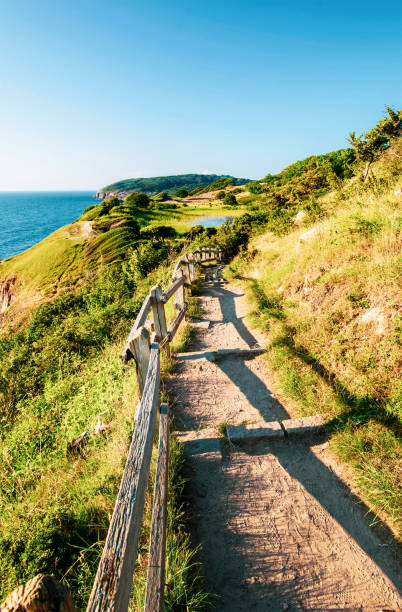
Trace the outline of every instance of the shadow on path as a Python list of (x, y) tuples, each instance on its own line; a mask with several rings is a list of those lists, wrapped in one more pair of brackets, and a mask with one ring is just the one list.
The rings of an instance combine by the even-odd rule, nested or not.
[[(383, 580), (378, 567), (397, 589), (402, 587), (398, 561), (401, 550), (390, 529), (373, 515), (361, 499), (352, 493), (339, 477), (312, 452), (310, 446), (325, 441), (325, 436), (248, 444), (236, 447), (212, 434), (184, 442), (185, 453), (189, 456), (194, 506), (196, 510), (195, 533), (196, 545), (201, 544), (201, 555), (209, 588), (220, 596), (215, 609), (237, 611), (282, 610), (385, 610), (389, 612), (401, 610), (401, 601)], [(272, 395), (263, 381), (238, 358), (222, 358), (214, 362), (259, 412), (264, 420), (289, 418), (286, 410)], [(206, 288), (205, 296), (219, 299), (223, 322), (230, 322), (250, 349), (259, 345), (257, 340), (236, 314), (235, 299), (243, 296), (224, 288), (223, 281), (217, 280)], [(334, 525), (325, 513), (332, 517), (338, 526)], [(359, 548), (355, 546), (345, 534), (349, 535)]]
[[(195, 502), (201, 511), (197, 531), (197, 545), (204, 539), (202, 556), (209, 588), (222, 597), (215, 610), (282, 610), (285, 603), (289, 610), (385, 610), (389, 612), (400, 610), (397, 594), (386, 588), (381, 577), (362, 555), (362, 550), (389, 579), (396, 589), (401, 588), (401, 579), (398, 569), (398, 545), (387, 526), (375, 518), (364, 503), (310, 450), (310, 446), (325, 441), (325, 435), (308, 439), (243, 444), (233, 453), (233, 447), (223, 462), (217, 459), (218, 453), (199, 454), (191, 460), (190, 465), (196, 461), (198, 475), (208, 470), (213, 477), (202, 493), (202, 499), (196, 497)], [(324, 516), (323, 508), (359, 546), (360, 551)], [(260, 455), (266, 458), (262, 471), (255, 470)], [(277, 471), (277, 461), (292, 480)], [(312, 503), (304, 491), (308, 492), (319, 504)], [(212, 525), (208, 512), (214, 512), (215, 520)], [(208, 495), (213, 497), (212, 506), (208, 504)], [(252, 515), (258, 520), (248, 523)], [(208, 439), (210, 452), (213, 441)], [(295, 486), (294, 479), (303, 487)]]
[(245, 325), (243, 321), (243, 317), (238, 317), (236, 311), (235, 299), (243, 297), (243, 294), (238, 294), (229, 290), (224, 287), (225, 281), (218, 279), (211, 285), (206, 287), (204, 294), (206, 296), (218, 299), (222, 315), (222, 321), (211, 321), (212, 325), (216, 323), (224, 323), (229, 322), (233, 324), (236, 330), (239, 335), (249, 348), (254, 348), (259, 346), (258, 341)]
[(218, 361), (217, 365), (245, 396), (252, 406), (258, 410), (262, 419), (266, 421), (289, 419), (289, 414), (278, 400), (274, 397), (272, 393), (266, 385), (253, 371), (249, 369), (244, 361), (238, 358), (232, 359), (229, 358)]

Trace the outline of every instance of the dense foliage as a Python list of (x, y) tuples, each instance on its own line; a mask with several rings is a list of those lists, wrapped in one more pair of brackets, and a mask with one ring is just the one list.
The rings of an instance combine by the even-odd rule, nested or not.
[(203, 193), (207, 193), (212, 191), (224, 189), (227, 187), (235, 185), (241, 185), (247, 182), (246, 179), (237, 179), (233, 177), (228, 176), (222, 177), (205, 187), (199, 187), (193, 190), (189, 195), (195, 195)]
[(234, 194), (229, 192), (229, 193), (226, 194), (223, 200), (223, 204), (226, 206), (235, 206), (237, 205), (237, 201), (235, 196)]
[(189, 192), (197, 188), (203, 188), (224, 177), (214, 174), (186, 174), (182, 175), (177, 175), (132, 179), (122, 180), (106, 186), (101, 191), (105, 192), (112, 191), (129, 191), (144, 192), (151, 196), (155, 195), (163, 191), (167, 191), (171, 195), (180, 188), (183, 188)]
[(174, 193), (174, 197), (180, 198), (184, 198), (188, 196), (189, 193), (187, 189), (181, 188)]
[(147, 194), (143, 193), (133, 193), (128, 196), (127, 197), (125, 201), (126, 206), (142, 208), (147, 208), (150, 202), (150, 199)]

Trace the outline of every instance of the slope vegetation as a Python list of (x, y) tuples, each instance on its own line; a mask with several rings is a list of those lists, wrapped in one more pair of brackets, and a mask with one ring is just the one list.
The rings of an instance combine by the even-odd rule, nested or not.
[(181, 188), (191, 191), (197, 188), (203, 188), (223, 178), (231, 178), (239, 185), (246, 183), (248, 179), (240, 179), (227, 175), (205, 174), (185, 174), (183, 175), (177, 175), (130, 179), (121, 180), (106, 186), (99, 190), (99, 198), (103, 194), (118, 193), (123, 192), (127, 193), (134, 192), (144, 192), (151, 196), (155, 195), (161, 192), (165, 191), (171, 195), (177, 190)]
[(353, 177), (342, 179), (320, 159), (309, 160), (301, 173), (287, 180), (282, 180), (292, 167), (268, 182), (263, 180), (260, 192), (253, 195), (248, 213), (218, 231), (214, 239), (219, 246), (236, 257), (228, 269), (228, 275), (244, 284), (254, 312), (252, 318), (269, 336), (268, 364), (283, 395), (293, 398), (295, 412), (302, 415), (326, 413), (331, 434), (331, 447), (351, 468), (349, 477), (371, 508), (390, 523), (398, 533), (401, 527), (402, 488), (400, 479), (401, 453), (400, 441), (402, 408), (400, 378), (400, 327), (401, 178), (402, 137), (395, 137), (392, 146), (382, 153), (372, 165), (370, 178), (363, 181), (365, 167), (356, 162), (350, 168)]

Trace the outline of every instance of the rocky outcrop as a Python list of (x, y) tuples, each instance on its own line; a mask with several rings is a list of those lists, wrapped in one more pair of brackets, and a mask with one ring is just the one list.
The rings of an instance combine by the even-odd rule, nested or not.
[(98, 200), (103, 200), (107, 199), (111, 197), (117, 197), (122, 200), (125, 200), (128, 195), (133, 192), (121, 191), (100, 191), (96, 192), (95, 197)]
[(8, 308), (13, 300), (15, 293), (15, 285), (17, 278), (13, 277), (0, 282), (0, 314), (4, 313)]

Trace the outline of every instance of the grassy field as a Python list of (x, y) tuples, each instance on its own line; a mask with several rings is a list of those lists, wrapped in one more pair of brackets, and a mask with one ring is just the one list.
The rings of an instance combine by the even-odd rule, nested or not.
[[(184, 234), (190, 231), (194, 222), (200, 218), (209, 216), (216, 217), (237, 217), (246, 212), (245, 206), (229, 207), (225, 207), (218, 203), (212, 203), (208, 205), (202, 203), (198, 205), (189, 205), (185, 207), (181, 207), (175, 210), (155, 210), (142, 213), (138, 219), (140, 223), (146, 226), (155, 227), (159, 225), (168, 225), (174, 228), (178, 234)], [(202, 225), (202, 219), (198, 222)]]

